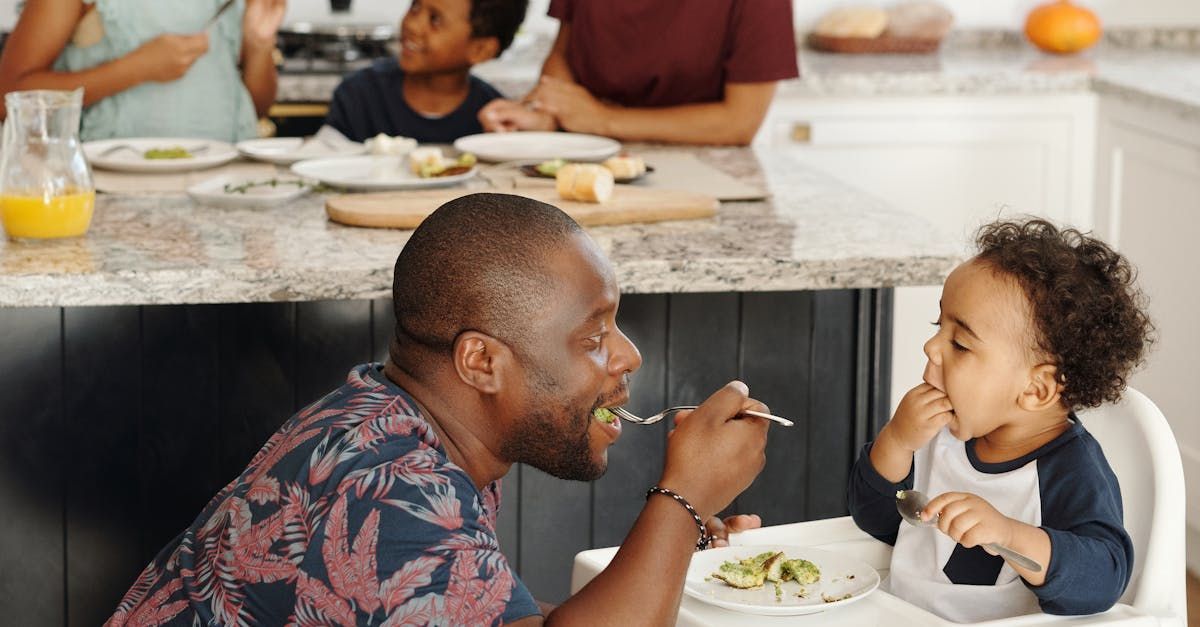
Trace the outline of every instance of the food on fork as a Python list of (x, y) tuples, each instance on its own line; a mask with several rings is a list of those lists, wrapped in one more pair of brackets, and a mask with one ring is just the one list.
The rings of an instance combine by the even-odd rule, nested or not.
[(616, 415), (612, 413), (609, 409), (602, 407), (593, 410), (593, 417), (600, 422), (607, 424), (613, 424), (616, 419)]
[(612, 172), (603, 166), (597, 164), (574, 163), (565, 165), (559, 169), (556, 175), (556, 188), (559, 195), (563, 200), (603, 203), (611, 198), (615, 183)]
[(149, 160), (172, 159), (179, 159), (192, 158), (193, 154), (181, 146), (174, 146), (172, 147), (159, 147), (147, 149), (143, 154), (143, 158)]
[(614, 178), (620, 180), (630, 180), (635, 179), (646, 173), (646, 166), (645, 162), (641, 157), (627, 156), (616, 156), (603, 161), (603, 166), (610, 170), (613, 174)]

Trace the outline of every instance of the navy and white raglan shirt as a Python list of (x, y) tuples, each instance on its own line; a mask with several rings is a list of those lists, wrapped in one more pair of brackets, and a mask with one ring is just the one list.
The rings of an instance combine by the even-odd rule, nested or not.
[[(894, 485), (876, 472), (869, 458), (871, 443), (865, 444), (853, 469), (848, 489), (848, 506), (857, 526), (878, 539), (894, 545), (888, 584), (893, 594), (954, 622), (975, 622), (1039, 612), (1066, 615), (1090, 614), (1106, 610), (1120, 598), (1129, 580), (1134, 560), (1132, 542), (1123, 527), (1122, 502), (1118, 482), (1098, 443), (1072, 413), (1070, 427), (1060, 436), (1025, 456), (1003, 463), (984, 463), (975, 454), (974, 440), (959, 442), (945, 428), (914, 456), (913, 468), (906, 480)], [(1029, 586), (1001, 557), (990, 555), (979, 546), (968, 550), (937, 529), (903, 524), (895, 506), (895, 492), (915, 488), (932, 498), (948, 491), (977, 494), (1006, 516), (1041, 528), (1050, 536), (1052, 551), (1044, 585)]]

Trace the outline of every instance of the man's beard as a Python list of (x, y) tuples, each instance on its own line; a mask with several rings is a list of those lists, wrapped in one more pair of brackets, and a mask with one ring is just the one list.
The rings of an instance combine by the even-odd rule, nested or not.
[(607, 462), (594, 460), (590, 445), (589, 433), (592, 407), (560, 406), (550, 400), (556, 398), (557, 385), (542, 375), (530, 386), (534, 392), (530, 411), (517, 422), (514, 429), (501, 445), (500, 452), (504, 459), (529, 465), (561, 479), (583, 481), (591, 481), (603, 476)]

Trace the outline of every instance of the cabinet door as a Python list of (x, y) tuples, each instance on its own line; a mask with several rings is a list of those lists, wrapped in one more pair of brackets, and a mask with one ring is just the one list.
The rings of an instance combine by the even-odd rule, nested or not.
[[(1195, 251), (1200, 238), (1200, 122), (1186, 122), (1164, 115), (1107, 102), (1102, 110), (1097, 187), (1098, 220), (1103, 223), (1103, 233), (1137, 266), (1139, 283), (1149, 299), (1149, 311), (1157, 328), (1158, 342), (1149, 355), (1146, 367), (1132, 377), (1130, 384), (1150, 397), (1166, 415), (1178, 442), (1185, 471), (1189, 527), (1200, 532), (1200, 415), (1194, 394), (1200, 379), (1197, 373), (1197, 357), (1200, 353), (1200, 330), (1196, 329), (1200, 304), (1200, 259)], [(1189, 555), (1189, 565), (1200, 569), (1200, 555)]]
[[(964, 255), (968, 253), (971, 237), (978, 225), (1007, 214), (1034, 214), (1090, 228), (1095, 102), (1090, 94), (1013, 98), (960, 98), (784, 99), (774, 105), (756, 141), (787, 152), (807, 164), (920, 217), (963, 246)], [(896, 288), (895, 293), (892, 364), (892, 407), (909, 388), (920, 382), (925, 362), (922, 346), (933, 330), (929, 323), (937, 318), (941, 286)]]

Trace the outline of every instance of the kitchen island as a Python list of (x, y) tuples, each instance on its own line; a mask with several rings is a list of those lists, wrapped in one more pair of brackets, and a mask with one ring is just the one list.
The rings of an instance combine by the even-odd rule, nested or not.
[[(0, 368), (7, 380), (0, 397), (0, 572), (21, 574), (0, 586), (0, 608), (18, 624), (94, 624), (104, 618), (158, 548), (182, 529), (291, 413), (338, 385), (353, 364), (384, 358), (393, 322), (390, 303), (392, 265), (410, 232), (346, 227), (327, 221), (321, 196), (311, 195), (281, 208), (246, 210), (200, 207), (181, 194), (100, 195), (92, 228), (85, 238), (67, 241), (0, 243)], [(797, 420), (792, 429), (772, 428), (766, 472), (730, 509), (761, 513), (767, 525), (843, 514), (845, 476), (858, 448), (886, 418), (890, 286), (938, 284), (957, 260), (958, 247), (929, 224), (767, 149), (694, 149), (704, 161), (771, 192), (766, 201), (723, 203), (713, 219), (588, 228), (612, 260), (623, 294), (619, 322), (643, 353), (644, 367), (632, 380), (630, 409), (644, 415), (673, 404), (698, 401), (729, 379), (740, 378), (775, 412)], [(536, 597), (561, 602), (569, 582), (570, 556), (580, 550), (619, 543), (662, 467), (666, 425), (650, 427), (628, 426), (610, 454), (609, 474), (593, 485), (555, 480), (532, 468), (516, 467), (505, 480), (506, 501), (499, 522), (500, 543)]]

